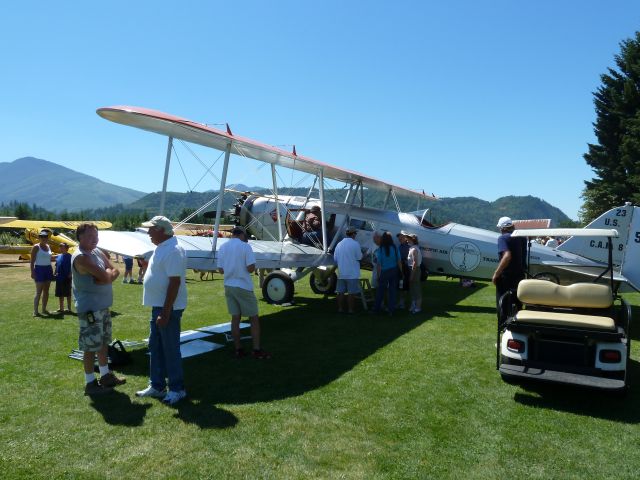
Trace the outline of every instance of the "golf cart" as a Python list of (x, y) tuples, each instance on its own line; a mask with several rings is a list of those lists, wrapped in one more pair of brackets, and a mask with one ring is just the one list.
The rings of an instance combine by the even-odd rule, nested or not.
[[(614, 282), (612, 255), (612, 238), (619, 236), (617, 230), (604, 230), (562, 229), (562, 233), (548, 233), (552, 235), (570, 234), (608, 237), (609, 260), (602, 273), (593, 273), (593, 282), (575, 283), (571, 285), (560, 285), (549, 280), (527, 279), (521, 281), (516, 292), (510, 290), (499, 299), (496, 356), (497, 367), (504, 381), (512, 383), (527, 380), (561, 383), (612, 391), (626, 391), (628, 383), (627, 369), (630, 353), (631, 309), (627, 302), (616, 293), (620, 282)], [(515, 231), (513, 236), (531, 236), (531, 231)]]

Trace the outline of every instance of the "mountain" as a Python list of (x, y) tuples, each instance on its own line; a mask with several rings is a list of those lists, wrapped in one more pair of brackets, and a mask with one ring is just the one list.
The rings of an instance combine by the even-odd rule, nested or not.
[(107, 183), (96, 178), (70, 169), (48, 161), (31, 157), (24, 157), (11, 162), (0, 162), (0, 202), (18, 201), (37, 205), (52, 211), (75, 211), (99, 208), (121, 203), (128, 204), (144, 196), (145, 193)]
[(443, 198), (429, 205), (433, 223), (438, 224), (450, 221), (468, 225), (495, 231), (498, 218), (508, 216), (514, 219), (552, 219), (551, 227), (565, 226), (571, 224), (572, 220), (559, 209), (536, 197), (530, 196), (504, 196), (492, 202), (485, 201), (474, 197), (459, 197)]

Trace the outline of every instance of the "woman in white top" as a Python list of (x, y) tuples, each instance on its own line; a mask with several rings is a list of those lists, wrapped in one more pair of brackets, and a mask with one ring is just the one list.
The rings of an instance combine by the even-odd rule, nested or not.
[(418, 244), (418, 239), (416, 235), (411, 235), (407, 237), (410, 248), (407, 260), (410, 270), (410, 278), (409, 276), (410, 285), (409, 290), (412, 302), (410, 309), (410, 313), (417, 313), (421, 312), (422, 297), (420, 277), (420, 266), (422, 262), (422, 256)]
[(42, 297), (42, 312), (46, 315), (50, 315), (46, 308), (48, 301), (50, 284), (53, 279), (52, 256), (51, 248), (48, 243), (49, 239), (49, 232), (42, 229), (39, 235), (40, 242), (32, 247), (30, 265), (31, 269), (31, 278), (34, 279), (36, 286), (36, 293), (34, 299), (34, 309), (33, 316), (36, 317), (40, 316), (37, 308)]

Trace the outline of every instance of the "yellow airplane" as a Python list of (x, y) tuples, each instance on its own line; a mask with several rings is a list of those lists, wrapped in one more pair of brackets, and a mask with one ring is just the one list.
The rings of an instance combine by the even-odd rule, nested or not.
[(12, 230), (24, 229), (24, 236), (29, 245), (0, 245), (0, 254), (18, 254), (21, 259), (28, 259), (33, 245), (39, 243), (39, 235), (42, 230), (47, 230), (49, 233), (49, 243), (53, 253), (60, 253), (60, 244), (65, 243), (69, 246), (69, 250), (72, 254), (78, 242), (63, 233), (58, 232), (57, 229), (73, 230), (83, 223), (91, 223), (95, 225), (100, 229), (107, 229), (112, 226), (111, 222), (103, 221), (56, 221), (34, 220), (20, 220), (14, 217), (0, 217), (0, 229), (14, 229)]

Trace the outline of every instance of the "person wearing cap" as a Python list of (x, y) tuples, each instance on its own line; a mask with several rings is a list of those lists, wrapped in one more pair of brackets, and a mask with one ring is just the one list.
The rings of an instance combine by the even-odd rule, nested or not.
[(404, 309), (405, 307), (405, 297), (409, 296), (410, 280), (410, 276), (411, 270), (408, 264), (408, 259), (410, 247), (407, 239), (410, 234), (402, 229), (401, 232), (396, 235), (399, 243), (399, 249), (402, 267), (400, 280), (398, 283), (399, 297), (397, 308)]
[(360, 245), (355, 239), (357, 233), (357, 229), (351, 227), (346, 230), (345, 237), (336, 246), (333, 255), (338, 268), (338, 277), (336, 289), (337, 295), (337, 308), (339, 313), (345, 312), (345, 293), (348, 293), (348, 313), (353, 314), (355, 311), (356, 297), (360, 292), (359, 278), (360, 276), (360, 261), (362, 258), (362, 251)]
[[(56, 282), (55, 291), (55, 295), (59, 300), (59, 308), (56, 313), (71, 313), (71, 284), (72, 280), (71, 265), (71, 254), (68, 253), (69, 247), (67, 243), (62, 242), (60, 245), (60, 254), (57, 255), (56, 260), (55, 276)], [(64, 310), (64, 301), (66, 297), (67, 303), (67, 310)]]
[[(85, 394), (90, 396), (111, 393), (115, 386), (124, 384), (127, 380), (116, 377), (110, 370), (108, 364), (108, 347), (112, 339), (112, 323), (110, 310), (113, 300), (112, 284), (119, 275), (119, 271), (98, 247), (98, 228), (90, 223), (83, 223), (76, 228), (76, 236), (78, 245), (71, 259), (72, 284), (78, 318), (79, 330), (78, 345), (83, 354), (83, 364), (85, 380)], [(100, 377), (99, 383), (94, 374), (94, 363), (97, 354)]]
[(49, 230), (44, 229), (39, 232), (39, 243), (33, 246), (31, 250), (30, 259), (31, 278), (35, 281), (36, 289), (33, 305), (33, 317), (40, 317), (38, 308), (42, 298), (42, 313), (48, 316), (47, 306), (51, 281), (54, 279), (53, 270), (51, 263), (53, 261), (51, 248), (49, 244)]
[(229, 313), (231, 317), (231, 330), (235, 349), (234, 354), (236, 358), (246, 357), (246, 353), (241, 345), (240, 326), (241, 317), (249, 317), (251, 324), (251, 333), (253, 348), (252, 357), (259, 359), (270, 359), (272, 355), (261, 348), (260, 339), (260, 326), (257, 300), (255, 296), (253, 283), (251, 275), (255, 270), (256, 261), (254, 253), (246, 238), (246, 232), (240, 227), (235, 227), (232, 231), (232, 237), (221, 246), (218, 252), (218, 264), (219, 270), (224, 276), (224, 282), (225, 296)]
[(410, 313), (416, 314), (421, 312), (422, 298), (422, 290), (420, 278), (421, 266), (423, 261), (421, 252), (419, 246), (418, 235), (412, 234), (410, 235), (406, 235), (407, 243), (409, 247), (409, 252), (407, 257), (407, 261), (410, 273), (409, 276), (409, 291), (411, 299)]
[(492, 282), (496, 287), (496, 305), (499, 306), (499, 300), (503, 294), (510, 290), (516, 290), (520, 281), (525, 278), (526, 264), (526, 239), (523, 237), (512, 237), (511, 235), (515, 228), (513, 222), (510, 217), (501, 217), (497, 224), (497, 228), (500, 229), (501, 234), (498, 238), (498, 251), (500, 260), (492, 278)]
[[(161, 398), (165, 404), (173, 405), (186, 397), (180, 347), (181, 318), (187, 305), (186, 272), (186, 254), (174, 236), (173, 227), (169, 219), (163, 216), (156, 216), (141, 225), (147, 228), (151, 242), (156, 246), (149, 260), (143, 282), (143, 305), (151, 307), (149, 344), (150, 364), (150, 378), (148, 387), (135, 393), (140, 397)], [(169, 391), (165, 392), (168, 384)]]
[(303, 223), (304, 230), (301, 243), (312, 246), (316, 246), (322, 243), (322, 234), (321, 211), (319, 206), (316, 205), (311, 207), (309, 213), (305, 216), (304, 225)]

